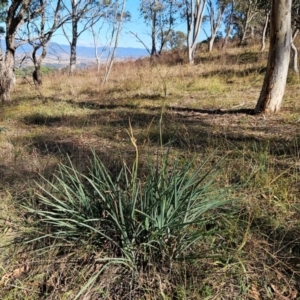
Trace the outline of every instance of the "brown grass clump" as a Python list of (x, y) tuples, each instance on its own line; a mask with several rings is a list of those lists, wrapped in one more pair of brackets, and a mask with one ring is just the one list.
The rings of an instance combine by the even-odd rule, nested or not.
[(37, 201), (35, 196), (39, 188), (35, 182), (42, 183), (40, 175), (50, 180), (59, 163), (66, 163), (69, 157), (77, 169), (85, 172), (93, 148), (112, 173), (117, 173), (123, 159), (130, 165), (135, 155), (128, 133), (130, 121), (139, 150), (142, 167), (159, 152), (169, 150), (173, 159), (184, 162), (194, 157), (197, 164), (214, 152), (210, 165), (223, 158), (217, 178), (217, 186), (229, 188), (235, 200), (226, 210), (218, 209), (206, 225), (207, 231), (213, 230), (215, 234), (202, 237), (186, 254), (185, 258), (174, 262), (171, 267), (164, 264), (143, 269), (139, 274), (132, 274), (124, 267), (113, 265), (103, 271), (79, 298), (84, 299), (294, 299), (300, 298), (299, 274), (300, 270), (299, 211), (300, 198), (299, 181), (299, 78), (290, 73), (281, 114), (266, 116), (255, 116), (251, 114), (258, 98), (263, 79), (267, 53), (260, 53), (257, 47), (230, 48), (223, 52), (215, 50), (211, 53), (199, 53), (194, 66), (186, 65), (184, 52), (167, 53), (153, 61), (146, 59), (116, 63), (109, 81), (103, 86), (95, 70), (79, 70), (72, 78), (58, 71), (43, 78), (43, 85), (38, 90), (26, 81), (19, 79), (13, 95), (12, 105), (0, 107), (0, 202), (1, 246), (3, 250), (0, 255), (0, 299), (74, 299), (80, 290), (104, 265), (98, 262), (109, 250), (89, 245), (81, 246), (66, 244), (62, 247), (53, 247), (46, 241), (27, 245), (23, 238), (32, 235), (32, 227), (36, 220), (22, 207), (25, 203)]

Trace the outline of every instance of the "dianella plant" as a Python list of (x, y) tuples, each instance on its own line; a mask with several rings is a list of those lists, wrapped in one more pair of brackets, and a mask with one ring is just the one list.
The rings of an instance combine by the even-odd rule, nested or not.
[(139, 170), (140, 159), (136, 142), (131, 131), (131, 140), (135, 148), (135, 161), (129, 166), (124, 160), (119, 170), (113, 173), (108, 170), (95, 152), (90, 162), (89, 171), (84, 174), (76, 169), (71, 162), (67, 165), (61, 165), (52, 181), (43, 178), (43, 184), (39, 184), (38, 204), (27, 206), (27, 210), (34, 214), (38, 225), (38, 236), (35, 240), (45, 239), (57, 242), (58, 245), (68, 244), (89, 245), (102, 251), (104, 260), (114, 263), (121, 263), (130, 269), (138, 272), (152, 266), (166, 265), (170, 267), (174, 261), (185, 257), (186, 253), (190, 253), (193, 245), (208, 233), (205, 225), (212, 216), (209, 212), (227, 203), (229, 199), (225, 190), (216, 185), (219, 166), (215, 165), (209, 166), (212, 156), (195, 168), (197, 159), (183, 162), (171, 155), (171, 151), (160, 151), (156, 158), (143, 163), (143, 171)]

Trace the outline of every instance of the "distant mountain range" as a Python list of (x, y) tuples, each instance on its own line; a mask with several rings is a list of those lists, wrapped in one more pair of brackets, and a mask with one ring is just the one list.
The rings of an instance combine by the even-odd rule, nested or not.
[[(69, 61), (70, 49), (70, 45), (63, 45), (54, 43), (48, 44), (47, 56), (44, 62), (44, 66), (45, 65), (56, 67), (60, 67), (67, 66)], [(85, 67), (91, 65), (95, 63), (95, 47), (77, 46), (77, 57), (78, 67)], [(116, 51), (116, 59), (120, 60), (127, 59), (135, 59), (143, 57), (148, 56), (148, 52), (144, 49), (138, 48), (132, 48), (118, 47)], [(32, 48), (30, 45), (26, 44), (21, 47), (17, 48), (16, 54), (17, 58), (21, 58), (25, 55), (31, 56)], [(109, 53), (109, 48), (98, 47), (98, 55), (104, 63)]]

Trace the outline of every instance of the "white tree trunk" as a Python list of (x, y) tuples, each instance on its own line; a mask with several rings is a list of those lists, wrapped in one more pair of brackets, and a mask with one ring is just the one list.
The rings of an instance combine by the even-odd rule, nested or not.
[(218, 12), (215, 20), (215, 12), (216, 8), (214, 7), (214, 3), (210, 0), (208, 0), (208, 8), (210, 16), (210, 23), (211, 35), (209, 39), (208, 47), (208, 51), (211, 52), (213, 48), (214, 42), (217, 35), (219, 29), (221, 25), (222, 19), (225, 12), (225, 8), (227, 7), (220, 5), (217, 9)]
[(292, 0), (272, 0), (272, 6), (270, 19), (271, 23), (270, 40), (270, 46), (267, 70), (264, 81), (261, 93), (256, 106), (255, 111), (257, 113), (274, 113), (280, 111), (281, 104), (285, 89), (289, 65), (291, 44), (291, 8)]
[(291, 49), (292, 53), (291, 66), (292, 70), (297, 74), (299, 74), (298, 61), (298, 52), (297, 48), (294, 43), (294, 41), (297, 36), (300, 30), (296, 29), (293, 34), (291, 42)]
[(208, 45), (208, 51), (211, 52), (213, 48), (214, 42), (216, 35), (212, 35), (209, 40)]
[(118, 25), (116, 29), (115, 37), (114, 46), (111, 56), (108, 59), (108, 63), (107, 61), (105, 73), (102, 81), (102, 85), (106, 82), (107, 82), (113, 65), (115, 58), (116, 51), (118, 46), (119, 38), (122, 27), (123, 21), (123, 17), (125, 10), (126, 4), (126, 0), (122, 0), (122, 6), (120, 14), (121, 18), (119, 20), (115, 20), (118, 22)]
[(297, 74), (299, 74), (298, 61), (298, 51), (296, 47), (292, 41), (291, 45), (292, 55), (292, 67), (293, 71)]
[(186, 7), (187, 29), (187, 39), (188, 59), (190, 64), (194, 64), (194, 61), (198, 38), (199, 33), (203, 19), (204, 13), (206, 6), (207, 0), (186, 0)]
[(269, 21), (270, 12), (268, 12), (266, 16), (265, 22), (262, 34), (261, 43), (262, 44), (261, 47), (261, 51), (264, 51), (265, 49), (266, 34)]

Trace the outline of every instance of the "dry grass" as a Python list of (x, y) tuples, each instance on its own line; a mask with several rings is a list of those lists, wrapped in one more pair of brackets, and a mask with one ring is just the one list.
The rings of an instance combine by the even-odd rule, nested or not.
[[(263, 69), (266, 64), (266, 53), (259, 53), (257, 46), (242, 49), (231, 48), (222, 53), (216, 50), (212, 54), (200, 53), (194, 66), (185, 65), (182, 53), (163, 57), (153, 63), (143, 60), (117, 63), (107, 84), (100, 86), (101, 80), (93, 70), (79, 71), (73, 78), (59, 72), (44, 77), (44, 83), (39, 92), (25, 80), (20, 79), (15, 89), (11, 105), (0, 107), (0, 198), (1, 246), (11, 242), (18, 242), (24, 229), (30, 221), (18, 205), (27, 197), (31, 197), (35, 192), (36, 186), (33, 181), (39, 181), (39, 174), (49, 178), (59, 162), (65, 162), (68, 154), (79, 169), (85, 170), (91, 147), (95, 150), (111, 170), (118, 170), (120, 156), (130, 161), (134, 155), (127, 133), (130, 119), (143, 160), (151, 153), (156, 153), (159, 142), (159, 117), (163, 110), (163, 146), (172, 148), (172, 153), (183, 160), (195, 155), (198, 162), (216, 150), (215, 160), (225, 156), (219, 180), (220, 186), (238, 185), (242, 188), (232, 191), (239, 200), (234, 203), (231, 214), (219, 212), (221, 219), (213, 225), (218, 232), (216, 236), (201, 240), (198, 245), (199, 257), (189, 261), (175, 263), (172, 274), (165, 270), (147, 272), (135, 281), (135, 291), (124, 289), (132, 284), (126, 274), (120, 274), (118, 268), (111, 268), (103, 273), (97, 287), (89, 291), (89, 299), (237, 299), (296, 299), (300, 297), (299, 274), (300, 270), (299, 211), (300, 200), (299, 177), (300, 166), (299, 133), (300, 125), (299, 78), (290, 73), (281, 114), (269, 116), (254, 116), (247, 113), (255, 106), (263, 80)], [(0, 259), (0, 299), (74, 299), (79, 289), (101, 266), (92, 263), (102, 254), (92, 249), (71, 249), (68, 254), (56, 253), (54, 249), (37, 257), (25, 247), (17, 245), (2, 248)]]

